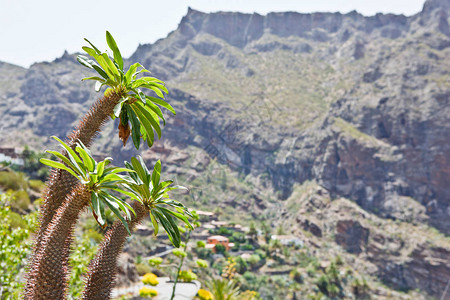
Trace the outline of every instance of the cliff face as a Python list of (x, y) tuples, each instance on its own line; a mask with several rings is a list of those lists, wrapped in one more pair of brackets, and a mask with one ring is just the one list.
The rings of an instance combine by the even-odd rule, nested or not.
[[(363, 209), (384, 219), (416, 224), (429, 224), (445, 234), (450, 234), (450, 107), (450, 28), (448, 22), (450, 0), (428, 0), (421, 13), (411, 17), (390, 14), (365, 17), (356, 12), (300, 14), (291, 12), (262, 15), (223, 12), (207, 14), (190, 9), (176, 30), (155, 44), (139, 46), (129, 61), (139, 61), (157, 76), (166, 80), (171, 92), (169, 97), (178, 113), (175, 118), (169, 117), (163, 136), (152, 151), (141, 153), (150, 160), (162, 156), (168, 164), (167, 171), (190, 178), (201, 178), (214, 158), (225, 168), (241, 173), (253, 188), (239, 191), (249, 195), (249, 201), (236, 201), (237, 205), (259, 213), (268, 212), (276, 205), (284, 205), (283, 200), (292, 199), (295, 187), (309, 181), (317, 182), (333, 199), (343, 197), (351, 200)], [(85, 74), (72, 55), (65, 53), (61, 58), (49, 63), (36, 64), (27, 70), (5, 64), (0, 65), (1, 75), (8, 71), (9, 78), (0, 77), (2, 96), (0, 111), (3, 117), (1, 143), (40, 145), (51, 134), (64, 136), (95, 97), (89, 84), (78, 82)], [(425, 253), (450, 260), (448, 251), (423, 244), (410, 248), (413, 260), (396, 261), (393, 257), (371, 246), (371, 230), (348, 220), (344, 220), (336, 225), (336, 244), (346, 245), (349, 236), (362, 242), (348, 248), (348, 252), (358, 255), (365, 252), (379, 267), (379, 274), (394, 275), (393, 285), (403, 288), (420, 288), (436, 296), (446, 283), (422, 284), (421, 269), (434, 268), (439, 276), (450, 276), (449, 266), (428, 264)], [(111, 133), (116, 125), (110, 124), (101, 136), (98, 151), (112, 151), (118, 160), (135, 153), (130, 144), (122, 150), (119, 140)], [(401, 276), (387, 271), (386, 259), (403, 269)], [(271, 204), (258, 189), (268, 191), (277, 198), (277, 204)], [(224, 197), (216, 205), (234, 204), (235, 199)]]

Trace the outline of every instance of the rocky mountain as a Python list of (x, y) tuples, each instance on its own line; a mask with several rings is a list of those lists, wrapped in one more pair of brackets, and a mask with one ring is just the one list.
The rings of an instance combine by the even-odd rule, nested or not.
[[(177, 110), (177, 117), (169, 116), (162, 138), (151, 150), (143, 149), (141, 153), (149, 162), (161, 157), (168, 171), (193, 189), (192, 203), (223, 207), (226, 211), (239, 206), (245, 218), (262, 218), (291, 227), (293, 232), (312, 232), (314, 237), (328, 236), (346, 252), (369, 263), (373, 274), (395, 288), (405, 290), (418, 288), (435, 297), (442, 295), (449, 277), (450, 191), (450, 53), (449, 0), (427, 0), (421, 13), (411, 16), (383, 14), (367, 17), (356, 12), (303, 14), (291, 12), (262, 15), (222, 12), (207, 14), (190, 9), (176, 30), (154, 44), (140, 45), (129, 61), (140, 61), (157, 76), (165, 80), (170, 90), (169, 100)], [(4, 63), (0, 63), (0, 112), (2, 116), (0, 144), (19, 146), (25, 144), (40, 148), (47, 144), (49, 135), (65, 136), (97, 96), (90, 85), (79, 81), (88, 73), (76, 62), (75, 55), (66, 53), (51, 63), (37, 63), (26, 69)], [(110, 153), (119, 161), (136, 153), (130, 144), (123, 148), (113, 132), (117, 124), (110, 123), (101, 135), (96, 151)], [(387, 228), (395, 233), (402, 232), (403, 237), (393, 238), (378, 227)], [(300, 192), (312, 183), (315, 188), (306, 198)], [(318, 206), (313, 206), (324, 197), (328, 200)]]

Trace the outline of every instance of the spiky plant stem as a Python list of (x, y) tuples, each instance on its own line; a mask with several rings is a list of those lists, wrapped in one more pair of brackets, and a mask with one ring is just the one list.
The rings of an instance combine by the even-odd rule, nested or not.
[[(101, 131), (101, 127), (106, 123), (114, 108), (122, 96), (115, 93), (111, 93), (106, 96), (97, 100), (79, 123), (77, 127), (67, 138), (69, 147), (75, 148), (76, 142), (80, 139), (88, 148), (97, 134)], [(66, 195), (70, 193), (73, 187), (77, 184), (78, 180), (67, 172), (59, 169), (53, 169), (50, 176), (43, 196), (44, 202), (41, 207), (40, 226), (36, 239), (35, 247), (39, 248), (40, 241), (47, 226), (51, 221), (55, 212), (65, 199)]]
[[(106, 234), (102, 242), (99, 247), (96, 255), (89, 265), (85, 286), (83, 293), (82, 299), (87, 300), (101, 300), (110, 299), (112, 289), (114, 286), (117, 269), (117, 262), (126, 240), (128, 233), (122, 222), (116, 221), (111, 228)], [(129, 229), (131, 231), (144, 219), (148, 212), (144, 205), (138, 202), (134, 202), (132, 206), (136, 213), (136, 216), (132, 215), (132, 219), (128, 223)]]
[[(44, 202), (40, 209), (40, 225), (34, 243), (29, 265), (29, 273), (26, 275), (27, 279), (27, 286), (34, 286), (36, 277), (30, 276), (31, 270), (36, 268), (36, 258), (42, 247), (42, 241), (48, 226), (52, 220), (56, 211), (64, 201), (66, 197), (76, 185), (78, 180), (66, 171), (58, 169), (53, 169), (49, 177), (43, 196)], [(106, 123), (114, 108), (122, 96), (121, 94), (111, 93), (106, 96), (97, 100), (79, 123), (75, 130), (68, 136), (67, 143), (71, 148), (75, 148), (76, 142), (80, 139), (86, 146), (90, 146), (94, 138), (101, 130), (102, 126)], [(69, 234), (62, 251), (63, 254), (60, 262), (62, 270), (67, 271), (69, 267), (68, 263), (68, 259), (70, 251), (71, 239), (72, 234)]]
[(71, 235), (81, 213), (83, 209), (87, 207), (92, 194), (84, 185), (79, 184), (66, 198), (63, 204), (57, 210), (55, 215), (50, 223), (48, 224), (47, 229), (41, 239), (40, 248), (36, 251), (35, 256), (29, 270), (28, 279), (25, 289), (24, 298), (36, 300), (54, 300), (65, 299), (67, 291), (67, 266), (61, 263), (67, 254), (65, 250), (66, 242)]

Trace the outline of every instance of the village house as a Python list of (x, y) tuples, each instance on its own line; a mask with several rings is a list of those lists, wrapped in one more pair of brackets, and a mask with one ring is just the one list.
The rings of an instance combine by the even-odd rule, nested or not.
[(17, 165), (23, 165), (24, 163), (23, 159), (20, 156), (15, 148), (9, 147), (0, 147), (0, 162), (5, 162)]
[(234, 246), (234, 243), (229, 243), (229, 239), (228, 238), (223, 236), (215, 235), (216, 236), (212, 236), (208, 237), (207, 242), (206, 248), (209, 249), (211, 249), (215, 254), (215, 246), (218, 244), (220, 244), (224, 246), (227, 252), (228, 251)]

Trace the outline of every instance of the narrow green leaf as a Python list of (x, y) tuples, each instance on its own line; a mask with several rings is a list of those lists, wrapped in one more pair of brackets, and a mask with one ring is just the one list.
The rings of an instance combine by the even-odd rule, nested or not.
[(129, 119), (132, 126), (132, 139), (136, 149), (139, 150), (140, 144), (140, 124), (138, 119), (136, 115), (132, 109), (127, 109), (128, 119)]
[(96, 76), (92, 76), (94, 77), (87, 77), (82, 79), (82, 81), (88, 80), (103, 81), (104, 81), (104, 79)]
[(60, 143), (60, 144), (67, 152), (67, 154), (69, 158), (73, 163), (75, 167), (76, 170), (78, 170), (79, 174), (83, 176), (83, 178), (86, 170), (81, 160), (72, 148), (70, 147), (56, 136), (51, 136), (56, 140)]
[(178, 232), (178, 237), (175, 230), (169, 221), (163, 213), (156, 209), (152, 211), (160, 222), (163, 227), (168, 235), (169, 239), (172, 243), (177, 249), (180, 245), (180, 238), (178, 228), (176, 229)]
[(149, 186), (149, 182), (147, 180), (147, 176), (145, 171), (142, 165), (136, 157), (132, 157), (131, 160), (132, 166), (133, 164), (133, 171), (134, 169), (139, 177), (147, 187)]
[(168, 93), (168, 91), (166, 87), (162, 84), (154, 82), (147, 82), (147, 84), (141, 86), (144, 86), (148, 88), (150, 88), (152, 86), (158, 89), (164, 91), (167, 95)]
[(97, 193), (93, 192), (92, 191), (91, 198), (92, 207), (96, 217), (97, 217), (97, 222), (102, 226), (105, 224), (104, 211), (102, 212), (101, 206), (101, 202)]
[(106, 38), (108, 45), (113, 52), (114, 58), (114, 59), (117, 63), (119, 67), (119, 69), (123, 69), (123, 61), (122, 56), (113, 37), (112, 36), (109, 32), (110, 31), (106, 31)]
[(139, 119), (141, 126), (142, 124), (141, 129), (144, 128), (145, 130), (147, 143), (149, 147), (151, 147), (153, 143), (154, 139), (154, 136), (153, 129), (150, 122), (146, 118), (144, 114), (140, 111), (137, 105), (130, 105), (130, 106), (136, 114)]
[(102, 53), (102, 56), (108, 67), (109, 71), (113, 74), (116, 81), (120, 81), (120, 74), (116, 67), (107, 54), (108, 53)]
[(78, 145), (75, 149), (80, 155), (83, 160), (84, 164), (89, 172), (93, 172), (94, 170), (95, 165), (94, 164), (86, 151), (79, 146)]
[(182, 221), (192, 230), (194, 229), (190, 223), (187, 217), (180, 213), (175, 212), (164, 207), (157, 205), (157, 206), (159, 209), (164, 211), (164, 212), (172, 215), (178, 219)]
[(131, 234), (131, 232), (126, 221), (122, 216), (115, 206), (112, 204), (110, 200), (106, 199), (105, 198), (105, 202), (113, 212), (121, 221), (124, 226), (129, 234), (130, 236)]
[[(140, 185), (144, 184), (142, 180), (139, 177), (137, 172), (135, 171), (136, 172), (129, 173), (130, 177), (135, 181), (135, 184)], [(134, 170), (134, 169), (133, 165), (126, 161), (124, 163), (126, 167)]]
[(46, 152), (47, 152), (54, 155), (60, 159), (70, 168), (74, 170), (76, 170), (76, 168), (70, 160), (66, 157), (60, 153), (56, 151), (47, 150)]
[(149, 213), (151, 220), (154, 230), (154, 236), (158, 236), (157, 235), (159, 231), (159, 226), (157, 221), (154, 215), (153, 216), (153, 211), (152, 211)]
[(83, 46), (82, 49), (91, 56), (95, 59), (99, 56), (98, 55), (95, 50), (86, 46)]
[(157, 114), (163, 121), (164, 126), (165, 124), (165, 119), (163, 114), (159, 107), (151, 102), (147, 102), (149, 103), (146, 103), (145, 107), (147, 110), (151, 110), (152, 112)]
[(158, 187), (159, 185), (161, 170), (161, 162), (162, 161), (158, 160), (154, 167), (154, 169), (152, 175), (152, 182), (154, 187)]
[(151, 111), (145, 109), (143, 104), (139, 102), (137, 102), (133, 104), (133, 106), (138, 108), (142, 114), (143, 114), (147, 121), (149, 121), (151, 125), (155, 130), (157, 133), (159, 139), (161, 139), (161, 129), (159, 124), (159, 120), (157, 115)]
[(146, 98), (154, 103), (155, 103), (167, 109), (173, 113), (175, 116), (176, 114), (176, 113), (172, 106), (165, 101), (161, 99), (155, 97), (147, 96)]
[[(110, 79), (110, 78), (106, 72), (98, 66), (96, 65), (92, 65), (93, 69), (101, 76), (105, 79), (107, 80)], [(109, 84), (107, 81), (106, 84)], [(111, 79), (113, 78), (111, 75)]]
[(159, 97), (164, 99), (164, 96), (160, 89), (158, 88), (157, 87), (144, 85), (144, 87), (148, 87), (146, 88), (153, 90), (158, 96)]
[(161, 80), (157, 78), (153, 77), (143, 77), (139, 78), (142, 79), (146, 81), (147, 82), (155, 82), (164, 84), (165, 83)]
[(109, 187), (107, 188), (113, 190), (130, 197), (132, 199), (137, 200), (139, 201), (140, 199), (136, 193), (134, 192), (125, 190), (119, 187), (115, 188), (111, 188)]
[(179, 231), (178, 226), (175, 221), (172, 215), (159, 208), (156, 208), (161, 212), (163, 213), (166, 218), (169, 222), (171, 227), (172, 227), (173, 232), (173, 236), (174, 240), (175, 241), (179, 244), (181, 241), (181, 236)]
[(77, 178), (78, 178), (78, 175), (72, 170), (66, 166), (64, 164), (47, 159), (43, 158), (41, 158), (40, 161), (42, 164), (55, 168), (64, 170), (68, 172)]
[(89, 43), (96, 52), (96, 53), (100, 55), (101, 53), (101, 51), (93, 45), (90, 41), (85, 38), (84, 39), (85, 41)]
[(126, 71), (125, 77), (127, 84), (131, 83), (132, 76), (135, 72), (137, 68), (140, 64), (138, 63), (134, 63), (136, 64), (131, 65), (127, 72)]
[(77, 61), (84, 66), (88, 68), (93, 69), (93, 67), (91, 63), (89, 63), (87, 57), (80, 55), (77, 56)]

